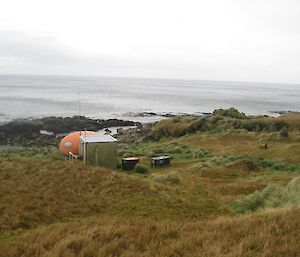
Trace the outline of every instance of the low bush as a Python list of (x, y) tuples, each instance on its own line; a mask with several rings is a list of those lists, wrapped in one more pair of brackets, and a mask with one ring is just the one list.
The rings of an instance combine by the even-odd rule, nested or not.
[(288, 138), (289, 134), (288, 136), (288, 131), (287, 127), (283, 127), (283, 129), (282, 127), (279, 133), (280, 137), (283, 138)]
[(275, 120), (275, 121), (271, 118), (253, 118), (251, 119), (243, 120), (240, 126), (241, 129), (245, 129), (249, 131), (265, 131), (274, 132), (279, 131), (283, 128), (285, 127), (288, 128), (288, 126), (289, 126), (287, 122), (279, 120)]
[(147, 167), (140, 164), (137, 164), (135, 167), (134, 172), (142, 174), (148, 173), (149, 169)]
[(270, 124), (269, 129), (270, 132), (273, 132), (282, 130), (284, 128), (288, 129), (287, 128), (288, 124), (286, 122), (282, 121), (278, 120), (280, 121), (275, 121)]
[(226, 110), (222, 109), (218, 109), (213, 112), (213, 116), (214, 114), (216, 117), (216, 115), (228, 117), (240, 119), (244, 119), (247, 118), (245, 114), (232, 107), (233, 108), (225, 109)]

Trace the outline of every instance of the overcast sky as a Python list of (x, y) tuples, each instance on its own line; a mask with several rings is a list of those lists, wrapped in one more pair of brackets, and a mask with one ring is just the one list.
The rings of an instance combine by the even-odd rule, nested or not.
[(255, 81), (300, 83), (300, 0), (294, 0), (146, 0), (25, 0), (0, 0), (0, 74), (46, 74), (145, 77)]

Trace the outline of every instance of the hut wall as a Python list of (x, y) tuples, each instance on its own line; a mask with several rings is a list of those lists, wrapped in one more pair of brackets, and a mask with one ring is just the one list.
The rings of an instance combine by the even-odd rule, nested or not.
[(117, 144), (114, 142), (109, 142), (105, 143), (87, 143), (86, 146), (86, 164), (90, 165), (101, 166), (113, 169), (117, 169)]

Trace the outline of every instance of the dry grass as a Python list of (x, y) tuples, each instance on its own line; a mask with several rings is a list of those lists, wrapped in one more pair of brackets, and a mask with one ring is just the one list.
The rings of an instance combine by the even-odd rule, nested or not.
[[(22, 229), (29, 229), (44, 224), (71, 220), (78, 217), (97, 216), (102, 215), (146, 217), (158, 220), (167, 219), (180, 220), (184, 218), (195, 219), (201, 219), (209, 217), (215, 217), (221, 213), (228, 213), (225, 208), (213, 194), (208, 194), (204, 187), (190, 188), (190, 180), (180, 188), (154, 181), (146, 178), (142, 175), (129, 175), (99, 168), (85, 166), (78, 163), (74, 164), (62, 161), (37, 160), (36, 159), (0, 159), (0, 178), (2, 182), (0, 188), (0, 232)], [(181, 175), (190, 176), (188, 172)]]
[(296, 129), (294, 130), (298, 129), (299, 131), (300, 127), (300, 114), (298, 113), (288, 113), (290, 114), (285, 114), (278, 117), (277, 119), (281, 121), (287, 122), (289, 126), (289, 129)]
[[(236, 131), (213, 133), (198, 133), (176, 138), (164, 138), (159, 141), (143, 142), (129, 146), (122, 151), (133, 153), (140, 152), (140, 163), (150, 168), (148, 174), (123, 173), (61, 161), (10, 157), (0, 159), (0, 257), (59, 256), (65, 257), (128, 256), (172, 256), (259, 257), (300, 256), (300, 222), (299, 215), (300, 207), (268, 210), (254, 214), (245, 214), (241, 216), (229, 208), (233, 203), (258, 190), (262, 190), (270, 184), (285, 188), (291, 180), (299, 175), (298, 171), (283, 170), (291, 163), (298, 165), (300, 161), (300, 132), (292, 129), (299, 127), (298, 116), (294, 120), (288, 117), (290, 132), (289, 138), (281, 139), (277, 133)], [(149, 166), (149, 153), (161, 154), (169, 152), (174, 158), (168, 168), (153, 168)], [(193, 119), (178, 118), (172, 121), (164, 121), (174, 128), (171, 132), (177, 136), (193, 123)], [(275, 170), (255, 162), (255, 157), (264, 157), (263, 161), (271, 163), (279, 161), (281, 166)], [(265, 142), (271, 146), (266, 151), (258, 146)]]
[(146, 194), (154, 193), (155, 188), (148, 185), (150, 184), (140, 179), (137, 183), (135, 177), (126, 177), (122, 174), (114, 172), (109, 170), (84, 166), (78, 163), (74, 164), (62, 161), (37, 160), (31, 159), (0, 159), (0, 179), (1, 183), (0, 190), (0, 230), (15, 229), (21, 228), (26, 229), (37, 225), (41, 223), (48, 223), (75, 217), (101, 213), (123, 197), (142, 192)]
[[(300, 163), (300, 133), (296, 132), (290, 133), (290, 138), (286, 139), (281, 139), (275, 134), (270, 133), (252, 132), (237, 133), (233, 132), (229, 133), (224, 131), (223, 133), (213, 134), (206, 133), (196, 134), (180, 138), (178, 142), (192, 146), (195, 148), (200, 147), (207, 150), (222, 154), (230, 154), (237, 155), (246, 154), (255, 157), (262, 157), (276, 159), (288, 163)], [(261, 149), (260, 146), (263, 143), (268, 143), (269, 145), (268, 149)]]
[(300, 253), (300, 231), (299, 206), (291, 209), (282, 209), (272, 210), (259, 214), (246, 215), (236, 218), (220, 218), (214, 221), (206, 222), (192, 222), (178, 223), (160, 222), (106, 217), (81, 220), (67, 224), (57, 224), (31, 231), (16, 240), (5, 245), (0, 253), (4, 257), (14, 257), (18, 256), (27, 257), (37, 256), (44, 257), (55, 257), (61, 256), (68, 257), (77, 256), (81, 257), (96, 256), (102, 257), (111, 256), (133, 257), (140, 256), (148, 257), (159, 256), (189, 256), (242, 257), (246, 256), (251, 257), (297, 257)]

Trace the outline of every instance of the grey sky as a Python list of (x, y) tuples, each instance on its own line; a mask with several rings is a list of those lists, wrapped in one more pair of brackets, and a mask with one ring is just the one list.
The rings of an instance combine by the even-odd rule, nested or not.
[(71, 0), (26, 0), (12, 0), (0, 2), (0, 74), (47, 74), (151, 77), (257, 81), (300, 83), (300, 0), (212, 0), (208, 1), (174, 0), (154, 0), (150, 1), (140, 0), (89, 0), (85, 1)]

